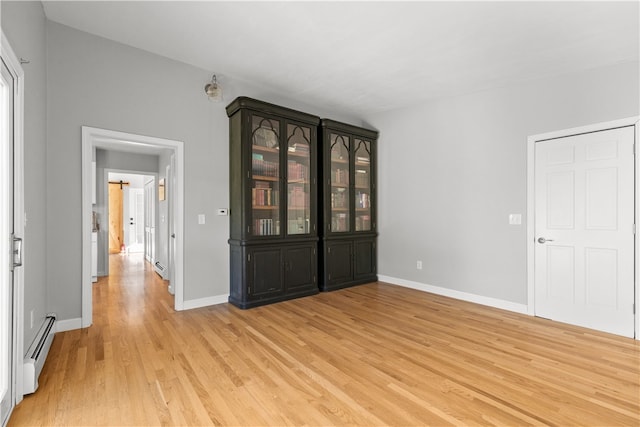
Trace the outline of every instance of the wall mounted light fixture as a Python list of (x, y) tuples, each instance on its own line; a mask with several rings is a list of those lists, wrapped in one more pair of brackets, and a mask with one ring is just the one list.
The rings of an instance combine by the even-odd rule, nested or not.
[(214, 74), (210, 82), (205, 85), (205, 92), (209, 98), (210, 101), (218, 102), (223, 100), (223, 95), (221, 86), (218, 84), (216, 75)]

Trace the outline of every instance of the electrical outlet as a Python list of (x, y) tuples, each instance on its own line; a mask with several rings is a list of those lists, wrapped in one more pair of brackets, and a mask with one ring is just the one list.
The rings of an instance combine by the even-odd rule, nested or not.
[(34, 325), (34, 310), (33, 308), (30, 312), (30, 328), (33, 329)]
[(420, 260), (418, 260), (416, 266), (417, 269), (420, 270), (422, 269), (422, 261)]

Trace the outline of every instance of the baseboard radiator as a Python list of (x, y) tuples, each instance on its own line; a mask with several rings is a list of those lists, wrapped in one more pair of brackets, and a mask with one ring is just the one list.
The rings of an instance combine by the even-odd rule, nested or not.
[(154, 268), (157, 274), (159, 274), (163, 279), (165, 278), (164, 274), (165, 275), (166, 268), (161, 262), (157, 261), (154, 265)]
[(24, 394), (30, 394), (35, 392), (38, 387), (38, 379), (43, 367), (54, 337), (56, 318), (54, 315), (47, 315), (34, 340), (27, 352), (24, 360), (23, 371), (23, 390)]

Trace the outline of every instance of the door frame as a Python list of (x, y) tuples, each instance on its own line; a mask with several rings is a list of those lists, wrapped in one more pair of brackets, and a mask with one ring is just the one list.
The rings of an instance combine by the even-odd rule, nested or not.
[(13, 385), (12, 408), (23, 400), (23, 386), (24, 324), (24, 272), (28, 262), (28, 242), (24, 233), (26, 220), (26, 213), (24, 207), (24, 72), (18, 59), (3, 32), (0, 32), (0, 55), (4, 60), (14, 78), (14, 147), (13, 151), (14, 159), (14, 234), (26, 240), (22, 255), (23, 267), (14, 270), (13, 315), (13, 348), (12, 375)]
[(91, 256), (92, 200), (92, 163), (93, 151), (97, 148), (127, 151), (143, 152), (157, 154), (161, 151), (172, 151), (176, 157), (176, 166), (175, 171), (176, 185), (172, 200), (175, 205), (176, 228), (175, 287), (174, 307), (176, 311), (184, 310), (184, 285), (183, 281), (184, 245), (184, 143), (180, 141), (128, 133), (86, 126), (82, 126), (82, 247), (82, 328), (89, 327), (92, 323), (93, 312), (92, 307)]
[[(605, 122), (529, 136), (527, 142), (527, 228), (526, 232), (527, 246), (527, 312), (531, 317), (535, 315), (535, 216), (535, 143), (548, 140), (630, 126), (635, 126), (635, 144), (640, 143), (640, 115), (627, 118)], [(635, 270), (634, 274), (635, 306), (634, 321), (635, 339), (640, 341), (640, 268), (640, 239), (635, 236), (634, 243), (634, 262)], [(635, 199), (634, 203), (635, 215), (635, 224), (640, 225), (640, 172), (640, 156), (636, 155), (634, 147), (635, 185)]]

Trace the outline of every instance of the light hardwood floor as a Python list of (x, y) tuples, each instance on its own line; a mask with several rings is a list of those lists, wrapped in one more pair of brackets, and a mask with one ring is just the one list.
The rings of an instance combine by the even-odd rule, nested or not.
[(40, 389), (17, 406), (8, 425), (404, 425), (625, 425), (640, 426), (640, 347), (637, 341), (467, 303), (382, 283), (376, 283), (244, 311), (227, 304), (175, 313), (165, 285), (139, 256), (129, 256), (130, 263), (122, 263), (123, 255), (111, 255), (111, 276), (94, 284), (94, 325), (89, 328), (57, 334), (40, 380)]

